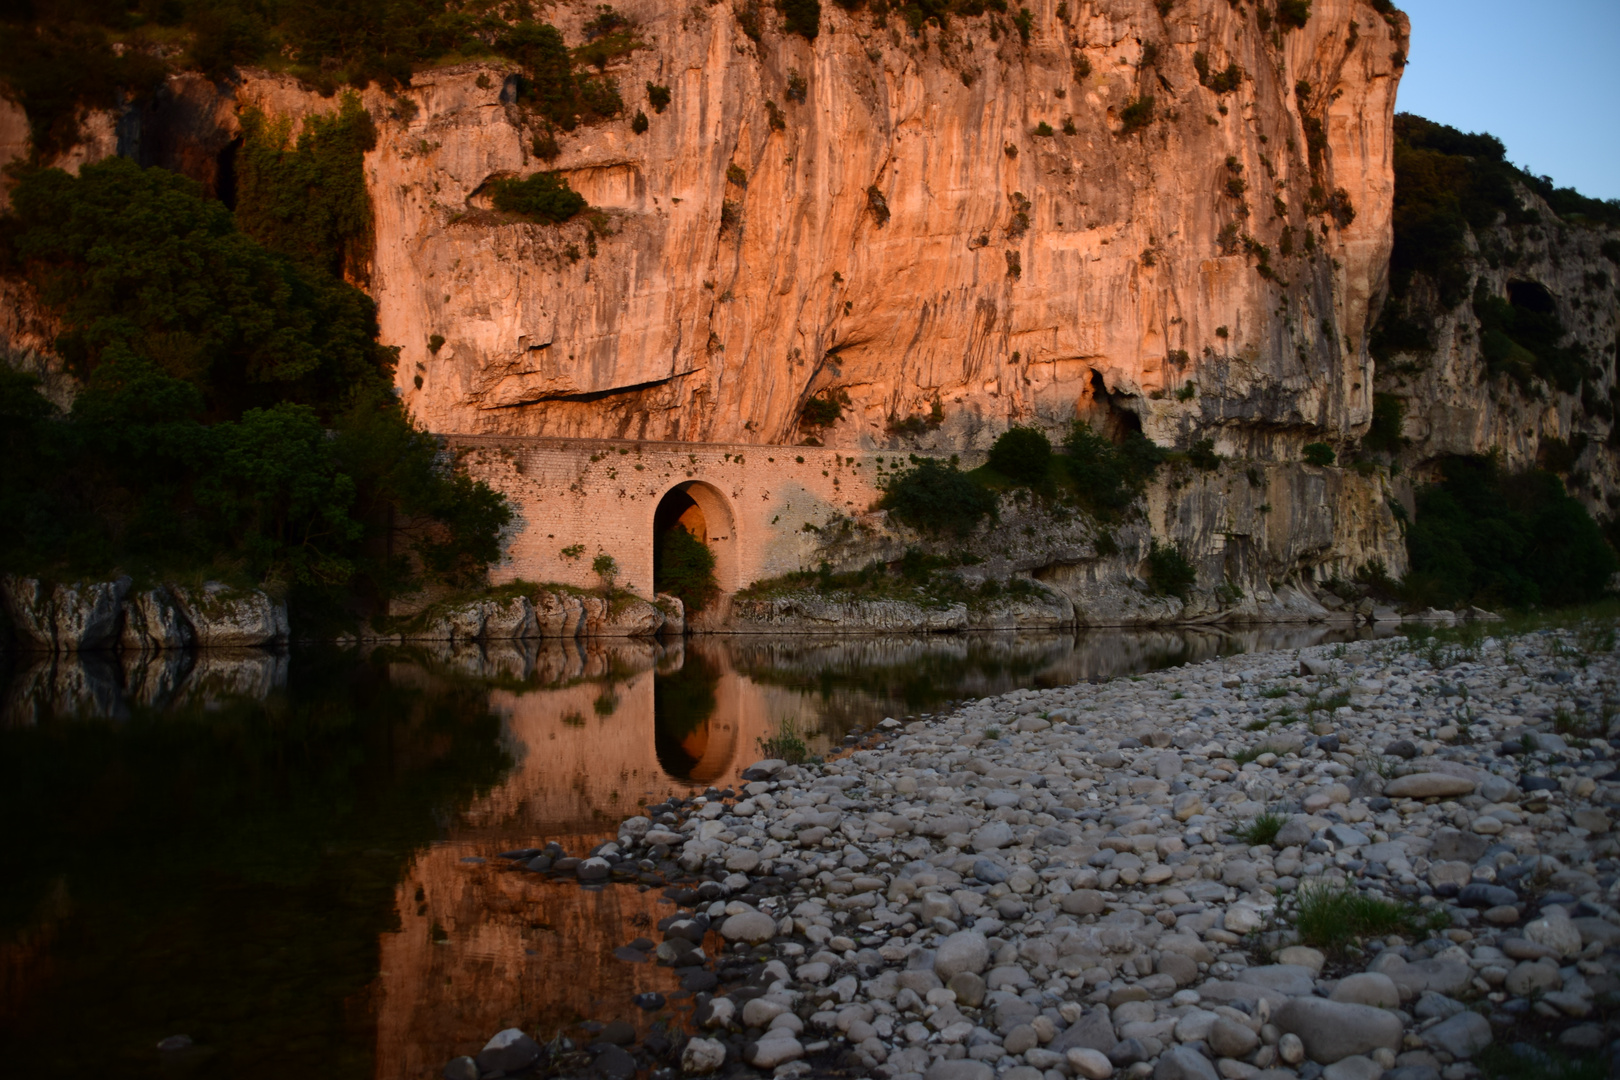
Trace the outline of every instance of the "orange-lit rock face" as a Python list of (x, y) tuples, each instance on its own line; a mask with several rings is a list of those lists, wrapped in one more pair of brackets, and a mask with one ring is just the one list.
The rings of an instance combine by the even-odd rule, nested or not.
[[(561, 156), (548, 165), (530, 156), (531, 132), (503, 70), (476, 65), (421, 74), (409, 94), (421, 107), (410, 121), (387, 120), (367, 166), (377, 221), (374, 277), (385, 340), (402, 346), (399, 384), (418, 417), (437, 431), (755, 441), (789, 438), (807, 395), (844, 387), (854, 403), (828, 445), (880, 442), (886, 421), (943, 407), (938, 445), (980, 443), (1013, 418), (1063, 423), (1106, 391), (1165, 442), (1198, 425), (1217, 425), (1222, 448), (1263, 442), (1260, 427), (1364, 424), (1372, 389), (1365, 340), (1390, 249), (1391, 116), (1404, 37), (1363, 1), (1316, 0), (1305, 28), (1260, 30), (1254, 8), (1216, 0), (1183, 0), (1162, 17), (1148, 0), (1077, 4), (1067, 25), (1041, 0), (1027, 46), (1005, 18), (958, 18), (913, 38), (896, 16), (885, 29), (828, 3), (814, 44), (770, 30), (757, 45), (740, 32), (730, 5), (676, 6), (625, 2), (646, 46), (608, 68), (633, 111), (647, 108), (651, 130), (636, 136), (624, 119), (560, 135)], [(581, 218), (560, 227), (510, 223), (480, 209), (488, 180), (554, 167), (612, 220), (608, 237)], [(282, 112), (332, 106), (263, 78), (241, 94)], [(1245, 74), (1236, 90), (1220, 95), (1199, 81), (1195, 54), (1214, 76), (1236, 63)], [(1126, 104), (1152, 95), (1155, 120), (1136, 134), (1122, 134)], [(652, 113), (642, 88), (649, 80), (672, 87), (669, 109)], [(548, 12), (573, 43), (587, 7)], [(804, 101), (789, 99), (793, 72), (804, 77)], [(1173, 392), (1191, 381), (1198, 396), (1179, 401)]]

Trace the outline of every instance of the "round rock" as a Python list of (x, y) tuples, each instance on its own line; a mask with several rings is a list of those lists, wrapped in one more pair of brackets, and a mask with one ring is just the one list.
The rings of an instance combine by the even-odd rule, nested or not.
[(721, 925), (719, 931), (722, 937), (729, 941), (740, 941), (752, 944), (758, 944), (769, 940), (776, 934), (776, 921), (769, 916), (761, 912), (751, 910), (728, 917)]
[(714, 1072), (724, 1063), (726, 1056), (726, 1046), (718, 1040), (705, 1038), (693, 1038), (688, 1042), (681, 1055), (681, 1069), (685, 1075), (703, 1075)]
[(935, 974), (943, 981), (948, 982), (960, 972), (982, 973), (988, 965), (990, 957), (987, 941), (982, 934), (972, 931), (960, 931), (949, 936), (939, 945), (935, 953), (934, 968)]

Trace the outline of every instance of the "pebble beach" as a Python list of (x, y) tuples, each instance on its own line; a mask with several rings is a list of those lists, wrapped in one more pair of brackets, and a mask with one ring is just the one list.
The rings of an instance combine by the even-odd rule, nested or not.
[(625, 1003), (630, 1014), (567, 1031), (510, 1028), (444, 1069), (450, 1080), (544, 1071), (552, 1075), (876, 1076), (888, 1080), (1146, 1080), (1472, 1080), (1496, 1054), (1550, 1067), (1558, 1056), (1606, 1056), (1615, 1035), (1608, 1004), (1620, 987), (1620, 862), (1610, 825), (1620, 792), (1609, 723), (1620, 702), (1613, 631), (1590, 627), (1511, 634), (1484, 628), (1446, 640), (1401, 637), (1233, 657), (1136, 676), (964, 702), (946, 714), (886, 719), (828, 762), (758, 761), (739, 788), (653, 805), (620, 824), (617, 839), (573, 857), (555, 847), (505, 853), (512, 870), (599, 887), (662, 888), (671, 908), (652, 936), (627, 934), (620, 961), (673, 966), (682, 990)]

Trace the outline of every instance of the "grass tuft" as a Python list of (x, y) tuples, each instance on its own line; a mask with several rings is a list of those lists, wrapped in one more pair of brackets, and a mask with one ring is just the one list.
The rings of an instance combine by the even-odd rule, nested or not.
[(801, 764), (809, 757), (809, 748), (803, 737), (797, 721), (790, 718), (786, 718), (781, 721), (777, 734), (768, 739), (762, 738), (757, 740), (760, 750), (768, 758), (776, 758), (792, 764)]
[(1368, 895), (1346, 885), (1319, 882), (1302, 885), (1298, 891), (1295, 925), (1305, 944), (1337, 950), (1361, 937), (1394, 934), (1423, 935), (1451, 924), (1444, 910), (1429, 912), (1410, 904), (1404, 904)]
[(1283, 815), (1270, 810), (1259, 815), (1242, 827), (1233, 830), (1233, 834), (1248, 846), (1273, 845), (1280, 830), (1287, 820)]

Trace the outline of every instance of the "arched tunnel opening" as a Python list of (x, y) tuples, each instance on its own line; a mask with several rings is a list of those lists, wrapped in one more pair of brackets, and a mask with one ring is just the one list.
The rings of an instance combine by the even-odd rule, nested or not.
[[(689, 616), (710, 607), (721, 591), (716, 574), (717, 559), (711, 543), (717, 538), (725, 536), (730, 525), (721, 521), (710, 521), (716, 496), (704, 497), (706, 493), (693, 484), (682, 484), (665, 493), (655, 512), (653, 534), (654, 587), (656, 592), (679, 597)], [(711, 503), (711, 513), (705, 513), (705, 502)]]

